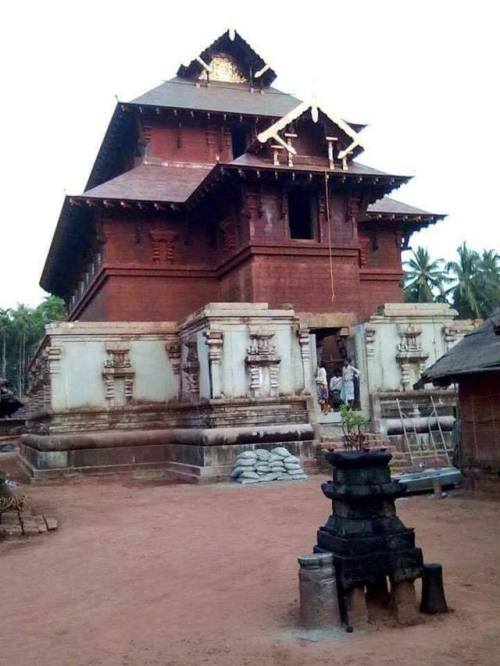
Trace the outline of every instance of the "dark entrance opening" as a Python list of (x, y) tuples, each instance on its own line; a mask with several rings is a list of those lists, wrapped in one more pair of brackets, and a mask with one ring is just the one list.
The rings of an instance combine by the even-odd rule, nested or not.
[(235, 159), (241, 155), (246, 152), (246, 129), (243, 127), (236, 127), (231, 129), (232, 147), (233, 159)]
[(288, 211), (290, 234), (290, 238), (295, 239), (310, 240), (315, 238), (315, 219), (316, 215), (315, 204), (315, 196), (310, 190), (304, 189), (289, 190), (288, 197)]

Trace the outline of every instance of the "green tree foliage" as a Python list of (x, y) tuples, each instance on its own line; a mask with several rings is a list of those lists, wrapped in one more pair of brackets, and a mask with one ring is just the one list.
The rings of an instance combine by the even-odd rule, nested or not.
[(419, 247), (413, 251), (413, 257), (405, 264), (406, 268), (405, 272), (404, 287), (407, 302), (434, 302), (438, 296), (443, 297), (445, 292), (444, 286), (449, 280), (443, 268), (443, 259), (437, 259), (432, 260), (427, 250), (423, 247)]
[(500, 255), (494, 250), (484, 250), (481, 254), (469, 248), (465, 242), (457, 249), (457, 260), (448, 262), (445, 267), (442, 259), (432, 260), (427, 250), (421, 247), (416, 248), (411, 259), (405, 263), (404, 289), (407, 302), (447, 302), (454, 307), (462, 318), (485, 318), (491, 315), (494, 310), (500, 306)]
[(65, 320), (65, 309), (64, 302), (56, 296), (48, 296), (35, 308), (30, 308), (22, 304), (13, 309), (0, 309), (0, 375), (6, 378), (19, 396), (23, 395), (27, 387), (27, 372), (29, 364), (44, 334), (45, 325), (52, 321)]

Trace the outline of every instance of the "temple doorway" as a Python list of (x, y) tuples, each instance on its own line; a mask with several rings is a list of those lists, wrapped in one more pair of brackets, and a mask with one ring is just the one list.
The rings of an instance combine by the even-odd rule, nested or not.
[[(349, 336), (349, 330), (346, 326), (337, 328), (324, 328), (310, 329), (314, 337), (316, 353), (314, 360), (314, 373), (316, 374), (317, 368), (321, 366), (325, 368), (327, 375), (328, 385), (336, 370), (341, 371), (346, 358), (351, 358), (355, 362), (354, 356), (353, 341)], [(328, 423), (337, 421), (339, 417), (338, 409), (333, 410), (328, 414), (323, 414), (319, 415), (319, 423)], [(358, 408), (360, 402), (359, 387), (359, 383), (355, 381), (355, 398), (354, 405)]]
[(344, 361), (348, 355), (346, 343), (348, 330), (341, 328), (327, 328), (323, 329), (315, 329), (312, 331), (316, 337), (317, 364), (322, 366), (326, 369), (328, 380), (333, 376), (335, 369), (341, 369)]

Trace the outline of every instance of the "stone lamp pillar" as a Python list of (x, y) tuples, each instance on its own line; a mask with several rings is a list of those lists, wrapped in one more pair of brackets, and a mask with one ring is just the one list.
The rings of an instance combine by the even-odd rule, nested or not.
[(367, 600), (386, 606), (388, 602), (388, 580), (391, 588), (390, 607), (401, 624), (413, 624), (418, 617), (414, 586), (414, 580), (422, 575), (423, 563), (421, 550), (415, 546), (414, 530), (405, 527), (396, 514), (395, 499), (403, 495), (406, 490), (402, 484), (391, 480), (389, 464), (392, 455), (384, 449), (378, 451), (329, 452), (325, 456), (333, 468), (333, 480), (322, 484), (323, 494), (332, 501), (332, 513), (324, 526), (318, 530), (315, 553), (332, 553), (341, 615), (347, 627), (360, 627), (367, 621)]

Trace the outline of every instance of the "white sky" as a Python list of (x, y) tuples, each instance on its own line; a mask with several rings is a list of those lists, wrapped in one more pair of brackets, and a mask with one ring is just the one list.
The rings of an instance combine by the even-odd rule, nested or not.
[(115, 94), (122, 100), (129, 100), (174, 75), (180, 62), (194, 56), (231, 24), (278, 72), (277, 87), (307, 99), (315, 89), (321, 102), (347, 119), (370, 124), (363, 134), (368, 149), (358, 161), (389, 172), (416, 175), (413, 181), (391, 195), (426, 210), (449, 213), (447, 220), (412, 237), (412, 245), (425, 244), (436, 257), (452, 258), (455, 248), (464, 240), (477, 249), (493, 247), (500, 251), (500, 229), (497, 202), (500, 137), (498, 3), (487, 0), (471, 2), (436, 0), (369, 0), (290, 3), (250, 0), (246, 2), (90, 0), (10, 0), (0, 4), (1, 120), (3, 134), (1, 163), (0, 309), (22, 302), (35, 306), (44, 295), (38, 282), (65, 192), (76, 195), (82, 191), (115, 105)]

